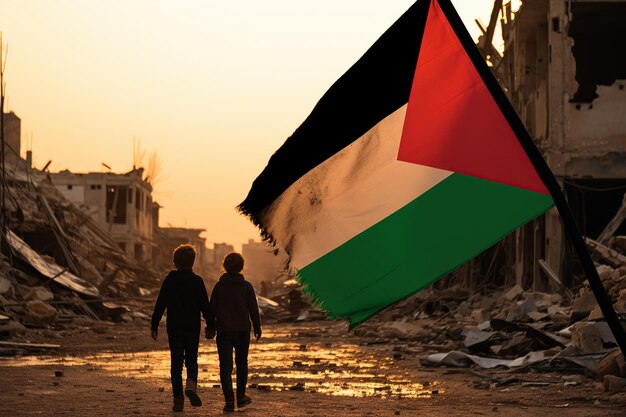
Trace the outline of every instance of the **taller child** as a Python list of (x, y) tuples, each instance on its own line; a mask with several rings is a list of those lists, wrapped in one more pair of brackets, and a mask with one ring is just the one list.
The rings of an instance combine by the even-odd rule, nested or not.
[(195, 261), (196, 253), (191, 245), (185, 244), (177, 247), (173, 253), (173, 261), (176, 269), (169, 272), (162, 284), (153, 313), (151, 323), (151, 334), (153, 339), (157, 341), (159, 323), (165, 310), (167, 309), (167, 329), (171, 358), (171, 379), (173, 394), (173, 411), (182, 411), (184, 406), (182, 375), (183, 361), (187, 370), (187, 376), (185, 393), (193, 406), (199, 406), (203, 403), (197, 393), (198, 365), (197, 361), (200, 329), (200, 313), (204, 318), (208, 326), (214, 322), (205, 285), (202, 278), (194, 273), (192, 269)]
[(230, 412), (234, 411), (234, 404), (235, 398), (232, 385), (233, 356), (233, 348), (235, 353), (237, 396), (237, 408), (243, 408), (252, 402), (251, 398), (246, 395), (246, 387), (248, 376), (248, 354), (250, 339), (251, 321), (255, 336), (257, 340), (261, 337), (261, 326), (258, 307), (255, 292), (252, 286), (241, 273), (244, 266), (244, 258), (238, 253), (230, 253), (224, 258), (223, 265), (225, 272), (214, 287), (211, 296), (211, 308), (215, 316), (214, 329), (210, 324), (207, 328), (207, 337), (211, 338), (213, 329), (217, 330), (217, 344), (220, 367), (220, 380), (226, 404), (223, 411)]

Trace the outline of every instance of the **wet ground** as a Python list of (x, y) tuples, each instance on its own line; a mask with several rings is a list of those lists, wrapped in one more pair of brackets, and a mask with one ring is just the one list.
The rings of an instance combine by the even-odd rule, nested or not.
[[(516, 375), (526, 382), (499, 388), (491, 387), (481, 378), (464, 370), (433, 369), (420, 367), (418, 353), (403, 343), (374, 344), (348, 333), (344, 324), (333, 322), (267, 325), (261, 342), (251, 342), (249, 392), (255, 403), (244, 413), (257, 416), (316, 416), (417, 415), (424, 416), (447, 415), (488, 415), (503, 413), (513, 416), (532, 416), (548, 411), (570, 416), (626, 416), (626, 394), (606, 394), (593, 380), (551, 373)], [(53, 355), (0, 358), (0, 377), (4, 385), (0, 395), (0, 416), (60, 415), (77, 416), (170, 415), (169, 354), (164, 334), (156, 343), (150, 340), (145, 322), (111, 326), (101, 323), (63, 335), (61, 339), (46, 341), (61, 344), (63, 349)], [(222, 403), (214, 341), (202, 340), (199, 361), (199, 389), (205, 404), (198, 409), (186, 404), (185, 415), (221, 415)]]

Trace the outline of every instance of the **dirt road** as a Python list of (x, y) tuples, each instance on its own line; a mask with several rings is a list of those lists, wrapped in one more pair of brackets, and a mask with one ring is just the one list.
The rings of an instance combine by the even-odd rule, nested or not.
[[(255, 403), (243, 413), (252, 416), (462, 416), (485, 415), (528, 416), (550, 413), (561, 416), (626, 416), (626, 394), (606, 394), (593, 379), (554, 373), (489, 374), (498, 378), (516, 376), (520, 381), (501, 388), (490, 387), (488, 381), (465, 370), (422, 367), (411, 345), (387, 344), (369, 344), (363, 339), (349, 334), (343, 324), (332, 322), (267, 325), (263, 340), (250, 346), (250, 393)], [(222, 415), (222, 402), (214, 341), (201, 343), (199, 385), (204, 405), (195, 409), (187, 403), (183, 414), (170, 412), (169, 357), (165, 334), (156, 343), (149, 339), (146, 322), (136, 321), (132, 323), (113, 325), (101, 323), (62, 335), (59, 340), (38, 339), (63, 345), (54, 355), (0, 358), (0, 377), (2, 381), (0, 396), (0, 416), (153, 416), (176, 415), (207, 416)]]

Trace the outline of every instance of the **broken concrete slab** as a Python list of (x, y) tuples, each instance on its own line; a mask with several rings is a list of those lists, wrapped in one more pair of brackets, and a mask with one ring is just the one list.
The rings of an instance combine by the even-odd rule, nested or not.
[(603, 351), (602, 335), (598, 327), (593, 322), (580, 322), (573, 325), (571, 329), (571, 341), (573, 345), (579, 347), (585, 353), (595, 353)]
[(626, 391), (626, 378), (622, 378), (614, 375), (605, 375), (603, 380), (604, 384), (604, 390), (607, 392), (614, 393)]
[(57, 320), (57, 312), (55, 308), (45, 302), (38, 300), (27, 301), (25, 305), (25, 313), (24, 323), (26, 326), (37, 327), (45, 327), (53, 323)]
[(3, 320), (3, 324), (0, 325), (0, 339), (11, 339), (18, 335), (24, 334), (27, 330), (25, 326), (20, 323), (16, 321), (10, 321), (5, 323)]
[(12, 289), (13, 285), (11, 281), (7, 278), (3, 277), (0, 276), (0, 294), (4, 294), (8, 292)]
[(610, 278), (615, 269), (611, 266), (602, 264), (602, 265), (597, 266), (596, 269), (601, 280), (605, 280)]
[(522, 287), (518, 285), (515, 285), (504, 294), (503, 296), (506, 300), (511, 301), (518, 297), (519, 296), (524, 292)]
[(49, 289), (44, 287), (39, 286), (35, 287), (29, 288), (24, 297), (25, 301), (37, 300), (46, 302), (47, 301), (52, 301), (54, 298), (54, 294)]
[(535, 302), (534, 297), (530, 296), (524, 300), (519, 302), (509, 310), (505, 320), (508, 321), (520, 321), (525, 318), (528, 313), (534, 312), (538, 312), (537, 306)]
[(541, 321), (549, 318), (550, 316), (549, 314), (540, 312), (538, 311), (532, 311), (526, 314), (526, 316), (530, 319), (535, 322)]
[(619, 348), (614, 348), (601, 358), (596, 367), (595, 371), (598, 377), (602, 378), (607, 375), (622, 376), (621, 372), (619, 359), (621, 358), (623, 363), (624, 356)]
[(7, 233), (7, 240), (13, 249), (17, 252), (41, 274), (53, 280), (57, 283), (65, 287), (82, 295), (96, 298), (100, 296), (98, 289), (84, 280), (73, 274), (55, 263), (48, 262), (21, 239), (10, 230)]
[(571, 307), (572, 315), (581, 315), (590, 313), (597, 305), (596, 299), (594, 295), (590, 290), (586, 290), (573, 302)]
[(462, 334), (466, 337), (462, 344), (469, 349), (478, 349), (482, 345), (484, 345), (494, 338), (497, 332), (487, 332), (479, 330), (468, 329), (464, 329)]

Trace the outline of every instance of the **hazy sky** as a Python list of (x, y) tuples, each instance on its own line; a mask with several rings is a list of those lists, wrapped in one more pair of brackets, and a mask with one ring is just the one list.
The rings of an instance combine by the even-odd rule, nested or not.
[[(379, 1), (363, 0), (273, 0), (259, 1), (161, 0), (0, 0), (0, 30), (10, 49), (5, 77), (7, 85), (7, 109), (15, 111), (22, 119), (22, 153), (27, 136), (33, 138), (34, 165), (39, 168), (52, 159), (50, 170), (100, 171), (102, 161), (120, 173), (132, 168), (133, 137), (140, 138), (144, 149), (156, 151), (162, 160), (165, 179), (156, 185), (155, 199), (162, 205), (161, 225), (207, 228), (207, 242), (227, 242), (237, 244), (259, 236), (255, 228), (233, 208), (243, 200), (254, 178), (260, 173), (271, 155), (306, 117), (321, 96), (414, 1), (410, 0)], [(493, 0), (452, 0), (474, 38), (478, 36), (475, 17), (487, 23)]]

